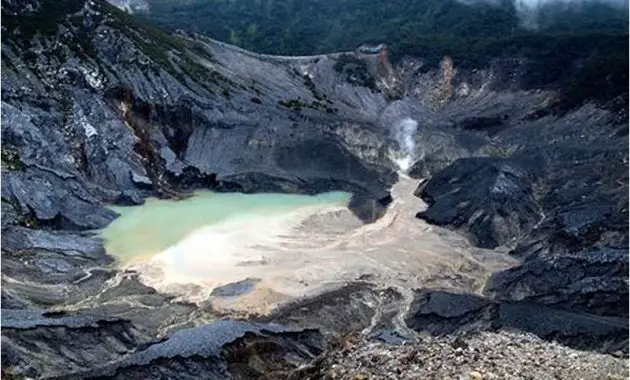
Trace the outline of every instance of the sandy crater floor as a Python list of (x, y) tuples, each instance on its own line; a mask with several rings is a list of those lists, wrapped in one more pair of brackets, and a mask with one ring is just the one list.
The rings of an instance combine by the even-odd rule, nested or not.
[[(212, 305), (234, 311), (266, 313), (282, 302), (301, 297), (315, 295), (338, 287), (346, 282), (368, 277), (370, 282), (383, 286), (394, 286), (401, 289), (432, 287), (479, 292), (491, 272), (516, 264), (513, 259), (501, 252), (473, 248), (463, 237), (415, 218), (416, 213), (426, 208), (424, 202), (413, 195), (419, 181), (404, 177), (392, 189), (393, 202), (384, 217), (372, 224), (363, 225), (339, 200), (302, 205), (281, 212), (252, 214), (246, 217), (232, 218), (194, 230), (178, 242), (159, 252), (128, 258), (122, 266), (139, 272), (141, 281), (163, 292), (176, 294), (189, 301), (198, 302), (206, 300), (217, 287)], [(225, 285), (239, 283), (235, 291), (221, 291)]]

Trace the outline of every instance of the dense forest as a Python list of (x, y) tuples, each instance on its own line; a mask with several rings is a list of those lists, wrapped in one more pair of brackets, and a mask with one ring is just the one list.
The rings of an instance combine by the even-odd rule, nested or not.
[(389, 45), (394, 61), (406, 54), (421, 57), (428, 63), (427, 67), (435, 66), (445, 55), (451, 56), (457, 65), (480, 66), (500, 56), (531, 58), (532, 63), (529, 78), (531, 86), (554, 82), (563, 84), (572, 103), (588, 95), (595, 98), (610, 99), (628, 91), (628, 4), (597, 1), (548, 2), (525, 13), (516, 7), (513, 0), (474, 1), (450, 0), (392, 0), (384, 1), (360, 0), (149, 0), (150, 12), (142, 16), (163, 26), (195, 32), (238, 45), (252, 51), (284, 55), (303, 55), (356, 49), (360, 44), (385, 42)]

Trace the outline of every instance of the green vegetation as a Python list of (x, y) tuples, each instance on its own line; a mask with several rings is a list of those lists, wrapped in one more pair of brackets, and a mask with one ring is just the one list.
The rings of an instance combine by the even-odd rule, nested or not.
[(287, 101), (281, 100), (277, 103), (281, 106), (292, 109), (299, 112), (302, 108), (306, 106), (306, 103), (299, 99), (292, 99)]
[[(511, 0), (499, 0), (493, 4), (481, 1), (471, 4), (455, 0), (392, 0), (384, 2), (369, 0), (312, 0), (306, 1), (282, 0), (235, 1), (231, 0), (151, 0), (151, 13), (144, 16), (164, 26), (184, 29), (236, 44), (253, 51), (284, 55), (300, 55), (352, 50), (364, 43), (388, 43), (394, 61), (405, 55), (421, 57), (427, 63), (426, 68), (436, 67), (444, 56), (450, 56), (458, 67), (480, 67), (499, 57), (523, 58), (532, 63), (526, 67), (526, 86), (556, 85), (566, 89), (563, 100), (567, 106), (576, 104), (590, 97), (606, 101), (627, 92), (628, 42), (628, 11), (598, 2), (550, 3), (542, 7), (536, 20), (537, 30), (526, 29)], [(360, 63), (341, 59), (336, 67), (349, 81), (370, 87), (372, 80), (365, 73)]]
[(168, 0), (151, 0), (150, 19), (166, 27), (186, 29), (239, 45), (247, 49), (273, 54), (304, 54), (325, 53), (356, 48), (359, 44), (385, 41), (393, 45), (397, 41), (407, 41), (424, 35), (467, 36), (500, 36), (518, 24), (516, 12), (511, 5), (498, 7), (483, 3), (472, 7), (456, 0), (392, 0), (385, 2), (377, 2), (370, 0), (311, 0), (307, 1), (285, 0), (236, 1), (230, 0), (189, 0), (184, 2)]
[(347, 54), (342, 54), (336, 62), (333, 68), (337, 72), (344, 75), (346, 81), (354, 85), (367, 87), (373, 91), (377, 91), (376, 83), (374, 77), (369, 73), (365, 61), (360, 59), (353, 55)]
[[(128, 14), (102, 0), (95, 0), (91, 6), (96, 13), (103, 23), (119, 30), (134, 41), (143, 52), (160, 68), (165, 70), (186, 85), (186, 76), (212, 92), (212, 88), (220, 84), (225, 89), (231, 85), (230, 81), (217, 72), (207, 68), (199, 62), (193, 54), (188, 54), (187, 49), (209, 61), (213, 58), (207, 52), (193, 41), (182, 38), (150, 23)], [(81, 11), (85, 4), (85, 0), (66, 0), (60, 1), (42, 0), (41, 5), (30, 12), (3, 5), (2, 14), (4, 25), (7, 29), (10, 41), (23, 45), (24, 60), (34, 65), (39, 55), (30, 49), (32, 40), (35, 35), (57, 38), (82, 58), (93, 57), (99, 66), (104, 62), (98, 59), (98, 53), (92, 42), (95, 31), (94, 25), (89, 25)], [(63, 34), (59, 33), (61, 24), (68, 31)], [(59, 56), (62, 61), (66, 58)], [(61, 55), (53, 51), (55, 55)]]
[[(215, 87), (219, 86), (224, 97), (229, 100), (229, 87), (233, 85), (232, 81), (210, 68), (204, 66), (193, 54), (196, 54), (203, 58), (211, 61), (212, 57), (196, 42), (169, 33), (163, 29), (127, 13), (105, 2), (100, 2), (102, 8), (113, 16), (113, 26), (119, 28), (135, 41), (144, 53), (163, 69), (179, 80), (183, 84), (188, 86), (186, 76), (212, 93)], [(188, 51), (195, 53), (189, 55)]]
[[(27, 62), (34, 63), (37, 59), (37, 54), (30, 50), (32, 38), (37, 34), (45, 37), (58, 36), (60, 25), (71, 26), (71, 33), (66, 33), (63, 37), (63, 41), (81, 57), (96, 55), (87, 28), (83, 23), (83, 17), (78, 14), (84, 5), (84, 0), (68, 0), (64, 1), (42, 0), (38, 8), (30, 12), (17, 12), (8, 5), (3, 4), (2, 13), (3, 26), (7, 29), (7, 40), (20, 45), (25, 49), (24, 57)], [(61, 47), (51, 51), (54, 55), (61, 59)]]
[[(359, 44), (386, 42), (398, 53), (407, 54), (403, 49), (428, 40), (434, 41), (436, 50), (441, 45), (450, 45), (453, 40), (481, 40), (489, 38), (502, 38), (522, 34), (524, 30), (512, 0), (501, 0), (495, 5), (482, 1), (470, 4), (455, 0), (390, 0), (386, 2), (375, 2), (371, 0), (311, 0), (307, 1), (283, 0), (236, 1), (230, 0), (192, 0), (184, 1), (162, 0), (151, 0), (151, 13), (145, 16), (164, 26), (189, 30), (239, 45), (250, 50), (272, 54), (293, 55), (324, 53), (355, 49)], [(537, 22), (540, 33), (582, 33), (586, 31), (627, 31), (628, 14), (622, 10), (597, 3), (582, 2), (579, 6), (566, 7), (562, 4), (548, 4), (541, 11)]]
[(19, 153), (15, 150), (8, 147), (3, 147), (0, 151), (1, 155), (1, 159), (2, 167), (8, 170), (19, 171), (24, 170), (24, 166), (20, 159)]
[[(163, 68), (175, 75), (169, 53), (174, 51), (179, 52), (188, 46), (187, 41), (183, 39), (168, 33), (162, 29), (151, 24), (143, 21), (105, 2), (99, 2), (105, 11), (113, 16), (111, 22), (113, 27), (119, 28), (135, 41), (146, 55)], [(192, 72), (197, 72), (196, 63), (189, 59), (186, 63), (188, 69)]]
[[(142, 16), (163, 26), (188, 30), (233, 43), (254, 51), (274, 54), (293, 55), (324, 53), (354, 49), (361, 44), (383, 42), (389, 44), (392, 61), (396, 61), (406, 54), (424, 59), (426, 69), (437, 66), (444, 56), (450, 56), (457, 67), (482, 67), (498, 57), (519, 58), (526, 62), (524, 87), (556, 86), (564, 89), (562, 107), (569, 108), (589, 98), (607, 102), (622, 95), (621, 105), (627, 108), (628, 78), (628, 8), (620, 9), (598, 1), (556, 2), (543, 5), (536, 20), (537, 30), (525, 29), (512, 0), (467, 2), (456, 0), (393, 0), (382, 2), (367, 0), (257, 0), (253, 1), (233, 0), (150, 0), (152, 13)], [(205, 50), (194, 42), (169, 33), (136, 16), (129, 15), (101, 0), (94, 0), (93, 8), (102, 15), (104, 20), (130, 37), (157, 65), (185, 83), (187, 77), (209, 90), (229, 99), (229, 91), (235, 84), (201, 64), (197, 58), (213, 59)], [(29, 12), (9, 3), (3, 4), (2, 15), (7, 41), (23, 45), (26, 62), (33, 64), (39, 57), (29, 49), (33, 37), (37, 34), (48, 36), (56, 35), (80, 57), (98, 57), (92, 42), (94, 30), (79, 12), (85, 4), (84, 0), (41, 0), (39, 8)], [(364, 62), (343, 54), (334, 67), (348, 82), (377, 90)], [(306, 75), (304, 81), (317, 101), (303, 107), (329, 108), (330, 103)], [(58, 35), (60, 23), (70, 28), (69, 33)], [(251, 86), (256, 98), (261, 98), (259, 91)], [(61, 50), (50, 54), (62, 55)]]
[(299, 112), (304, 108), (308, 108), (316, 110), (323, 110), (329, 114), (333, 114), (338, 112), (338, 108), (333, 108), (328, 105), (333, 103), (331, 102), (325, 104), (317, 100), (313, 101), (309, 104), (298, 98), (299, 99), (281, 100), (278, 103), (279, 105), (293, 110)]
[(38, 9), (31, 12), (22, 12), (18, 15), (14, 15), (10, 5), (2, 4), (2, 18), (3, 26), (10, 30), (19, 30), (19, 39), (24, 42), (28, 43), (35, 34), (39, 33), (43, 35), (56, 35), (60, 24), (71, 14), (78, 12), (84, 6), (84, 1), (80, 0), (68, 0), (64, 1), (46, 0), (42, 0)]

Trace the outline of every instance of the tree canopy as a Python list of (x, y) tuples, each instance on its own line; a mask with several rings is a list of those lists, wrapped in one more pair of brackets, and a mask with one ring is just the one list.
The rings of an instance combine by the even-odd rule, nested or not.
[(435, 66), (447, 54), (459, 66), (481, 66), (498, 57), (524, 57), (532, 61), (528, 76), (531, 85), (559, 83), (578, 94), (607, 98), (628, 92), (628, 4), (614, 4), (598, 0), (543, 2), (542, 6), (524, 13), (516, 7), (514, 0), (391, 0), (385, 1), (359, 0), (149, 0), (151, 12), (142, 16), (163, 26), (195, 32), (257, 52), (284, 55), (304, 55), (352, 50), (364, 43), (388, 43), (394, 60), (406, 55), (424, 58), (428, 67)]

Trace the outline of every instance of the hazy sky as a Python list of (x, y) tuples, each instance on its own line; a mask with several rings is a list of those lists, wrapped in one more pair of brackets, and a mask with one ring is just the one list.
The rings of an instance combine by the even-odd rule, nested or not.
[[(628, 12), (628, 4), (629, 0), (512, 0), (514, 3), (524, 27), (537, 29), (538, 13), (542, 7), (555, 3), (558, 4), (564, 4), (568, 6), (586, 3), (600, 3), (612, 5), (617, 5), (621, 7), (620, 12)], [(494, 4), (498, 4), (502, 3), (502, 0), (459, 0), (462, 2), (467, 3), (484, 2)]]
[(627, 12), (628, 0), (514, 0), (520, 18), (524, 27), (535, 29), (538, 27), (538, 13), (541, 7), (555, 3), (564, 4), (568, 6), (573, 5), (577, 5), (581, 3), (595, 3), (593, 2), (603, 3), (611, 5), (616, 5), (626, 8), (625, 12)]

